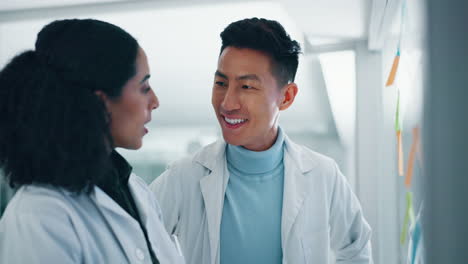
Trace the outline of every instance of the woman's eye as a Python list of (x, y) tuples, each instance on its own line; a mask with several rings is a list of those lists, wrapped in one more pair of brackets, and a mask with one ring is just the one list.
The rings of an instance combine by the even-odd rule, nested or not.
[(151, 87), (145, 87), (144, 89), (143, 87), (143, 91), (146, 95), (151, 89)]
[(251, 89), (254, 87), (247, 85), (243, 85), (242, 88), (245, 89)]

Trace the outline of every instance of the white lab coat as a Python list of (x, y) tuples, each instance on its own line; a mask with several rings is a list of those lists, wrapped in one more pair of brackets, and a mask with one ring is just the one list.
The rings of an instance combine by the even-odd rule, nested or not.
[[(49, 264), (60, 263), (151, 263), (151, 259), (143, 232), (138, 222), (123, 209), (117, 203), (98, 187), (94, 187), (94, 191), (90, 194), (84, 194), (77, 195), (56, 187), (33, 185), (27, 185), (20, 188), (10, 202), (0, 222), (0, 263), (45, 263)], [(146, 229), (154, 251), (161, 264), (181, 264), (185, 262), (164, 228), (159, 206), (145, 182), (140, 178), (132, 174), (129, 179), (129, 188), (133, 196), (142, 221)]]
[[(335, 257), (337, 263), (373, 263), (370, 242), (371, 230), (363, 216), (359, 202), (333, 160), (294, 143), (286, 137), (285, 141), (284, 164), (285, 171), (281, 234), (284, 264), (317, 263), (323, 264), (328, 263)], [(192, 264), (220, 264), (220, 225), (226, 188), (229, 177), (225, 157), (226, 142), (218, 141), (204, 148), (193, 157), (176, 162), (150, 185), (157, 197), (163, 212), (165, 225), (168, 232), (177, 235), (187, 263)]]

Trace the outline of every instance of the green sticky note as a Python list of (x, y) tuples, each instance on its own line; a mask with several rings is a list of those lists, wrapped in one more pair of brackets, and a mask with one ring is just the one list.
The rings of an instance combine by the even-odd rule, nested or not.
[(400, 121), (400, 92), (398, 89), (397, 96), (397, 103), (396, 108), (395, 125), (395, 131), (399, 131), (401, 130)]
[(412, 205), (412, 194), (411, 192), (407, 192), (406, 198), (407, 202), (406, 212), (400, 237), (400, 243), (403, 244), (404, 244), (406, 240), (406, 236), (408, 232), (408, 228), (410, 224), (411, 223), (409, 222), (414, 223), (415, 219), (414, 212)]

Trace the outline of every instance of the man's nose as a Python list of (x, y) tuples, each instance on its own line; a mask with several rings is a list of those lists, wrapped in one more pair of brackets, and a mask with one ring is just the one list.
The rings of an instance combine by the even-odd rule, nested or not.
[(227, 111), (236, 110), (240, 108), (239, 95), (237, 91), (236, 91), (234, 87), (228, 87), (221, 105), (222, 108)]

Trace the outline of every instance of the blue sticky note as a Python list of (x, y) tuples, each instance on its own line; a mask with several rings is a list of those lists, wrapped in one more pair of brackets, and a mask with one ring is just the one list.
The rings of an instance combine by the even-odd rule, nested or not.
[(419, 245), (421, 238), (422, 229), (421, 231), (421, 225), (418, 218), (418, 220), (415, 223), (414, 228), (412, 234), (412, 242), (413, 240), (412, 249), (411, 248), (412, 252), (411, 264), (414, 264), (415, 262), (416, 257)]

